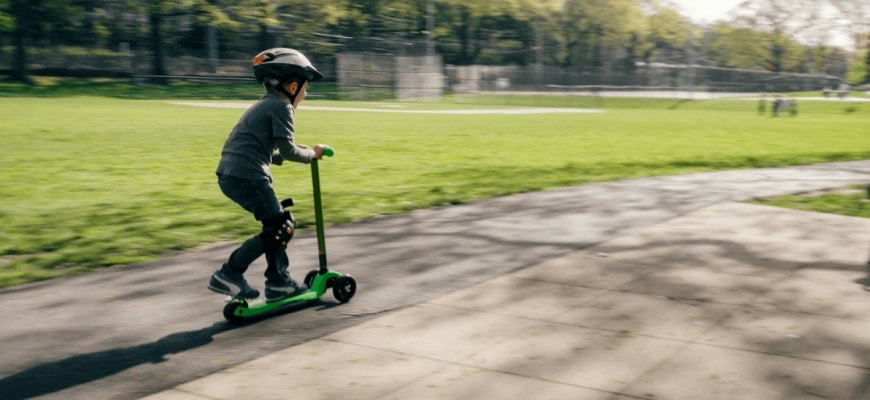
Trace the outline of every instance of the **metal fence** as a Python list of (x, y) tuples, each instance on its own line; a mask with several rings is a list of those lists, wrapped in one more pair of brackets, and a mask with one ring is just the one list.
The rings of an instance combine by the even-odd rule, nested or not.
[[(629, 92), (746, 93), (779, 93), (835, 89), (843, 82), (842, 78), (828, 75), (808, 74), (780, 74), (763, 71), (732, 69), (693, 65), (671, 65), (663, 64), (639, 65), (629, 72), (595, 72), (566, 67), (546, 66), (445, 66), (439, 56), (398, 55), (387, 53), (339, 53), (333, 62), (319, 62), (318, 66), (335, 86), (341, 98), (369, 100), (390, 98), (406, 100), (439, 98), (444, 94), (516, 93), (535, 94), (597, 94), (603, 92)], [(151, 73), (151, 55), (146, 53), (120, 53), (116, 55), (54, 55), (50, 57), (31, 57), (30, 69), (38, 73), (69, 73), (82, 76), (118, 76), (141, 77)], [(212, 59), (189, 57), (166, 57), (164, 64), (167, 75), (175, 77), (206, 77), (230, 79), (251, 78), (250, 59)], [(0, 54), (0, 69), (11, 69), (11, 54)]]
[(356, 93), (361, 94), (365, 100), (370, 97), (363, 91), (353, 89), (367, 88), (371, 90), (379, 90), (390, 93), (390, 97), (400, 100), (412, 100), (437, 99), (442, 97), (446, 88), (443, 62), (440, 56), (395, 56), (387, 54), (361, 53), (343, 53), (338, 55), (336, 64), (337, 86), (348, 93)]
[(544, 66), (540, 67), (454, 66), (446, 68), (451, 93), (507, 92), (585, 92), (620, 91), (674, 91), (693, 92), (738, 93), (821, 91), (825, 88), (835, 88), (842, 82), (842, 78), (826, 75), (802, 74), (778, 74), (770, 72), (698, 66), (676, 65), (637, 66), (632, 72), (590, 72), (567, 68)]

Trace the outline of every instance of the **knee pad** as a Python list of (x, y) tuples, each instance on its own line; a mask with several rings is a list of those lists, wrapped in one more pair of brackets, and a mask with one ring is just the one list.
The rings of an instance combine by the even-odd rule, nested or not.
[(260, 235), (266, 249), (269, 250), (280, 248), (285, 248), (294, 235), (296, 223), (295, 219), (290, 211), (285, 210), (282, 215), (262, 221), (263, 225), (263, 229)]

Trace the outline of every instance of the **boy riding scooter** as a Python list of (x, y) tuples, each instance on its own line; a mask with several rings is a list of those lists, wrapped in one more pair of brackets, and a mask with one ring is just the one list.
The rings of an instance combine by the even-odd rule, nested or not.
[(262, 225), (261, 232), (244, 242), (211, 277), (208, 286), (210, 290), (238, 298), (251, 299), (259, 297), (259, 291), (249, 286), (244, 275), (250, 264), (262, 255), (267, 259), (265, 296), (267, 303), (306, 292), (307, 286), (291, 278), (288, 269), (287, 244), (293, 236), (295, 225), (293, 215), (281, 205), (272, 187), (273, 179), (270, 168), (271, 164), (281, 165), (284, 160), (305, 163), (321, 158), (327, 146), (319, 143), (312, 148), (295, 143), (295, 111), (306, 95), (308, 83), (324, 77), (301, 52), (287, 48), (273, 48), (260, 53), (253, 58), (253, 71), (258, 81), (264, 86), (266, 93), (246, 111), (232, 130), (223, 147), (219, 164), (216, 171), (220, 188), (224, 194), (253, 215)]

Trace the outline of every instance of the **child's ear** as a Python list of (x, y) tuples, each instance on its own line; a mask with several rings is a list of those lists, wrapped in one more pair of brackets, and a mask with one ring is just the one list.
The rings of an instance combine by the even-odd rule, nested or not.
[(294, 81), (293, 81), (286, 86), (286, 90), (292, 95), (295, 95), (298, 89), (298, 83)]

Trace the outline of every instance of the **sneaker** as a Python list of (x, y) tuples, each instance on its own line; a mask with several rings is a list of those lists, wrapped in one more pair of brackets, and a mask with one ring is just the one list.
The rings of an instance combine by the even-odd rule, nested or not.
[(218, 269), (211, 277), (209, 282), (208, 289), (218, 293), (248, 299), (253, 299), (258, 297), (260, 293), (255, 289), (251, 288), (246, 281), (242, 274), (224, 271), (223, 269)]
[(274, 282), (266, 281), (265, 297), (267, 302), (271, 302), (280, 300), (284, 298), (298, 295), (308, 290), (307, 286), (299, 283), (292, 279), (288, 279), (283, 282)]

